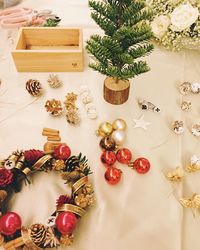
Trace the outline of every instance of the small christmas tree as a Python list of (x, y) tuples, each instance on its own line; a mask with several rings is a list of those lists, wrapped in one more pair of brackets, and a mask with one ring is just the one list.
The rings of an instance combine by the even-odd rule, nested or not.
[(95, 59), (95, 62), (88, 64), (91, 68), (109, 77), (113, 77), (116, 84), (121, 80), (127, 80), (145, 72), (149, 71), (149, 67), (145, 61), (137, 60), (141, 57), (148, 55), (153, 49), (153, 45), (148, 43), (149, 40), (152, 36), (152, 31), (148, 21), (152, 19), (153, 13), (146, 7), (145, 0), (107, 0), (101, 1), (89, 0), (89, 6), (93, 9), (91, 16), (94, 20), (105, 32), (105, 36), (96, 35), (92, 35), (88, 41), (86, 47), (89, 53), (93, 55)]

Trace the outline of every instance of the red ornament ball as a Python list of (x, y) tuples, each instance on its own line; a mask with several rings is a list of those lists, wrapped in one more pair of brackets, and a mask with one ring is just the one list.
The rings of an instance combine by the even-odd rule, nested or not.
[(110, 184), (112, 185), (116, 185), (120, 180), (121, 178), (122, 172), (121, 170), (114, 167), (108, 167), (106, 171), (104, 176), (106, 181)]
[(7, 213), (1, 216), (0, 221), (0, 233), (7, 236), (14, 234), (16, 231), (20, 229), (22, 224), (20, 216), (16, 213), (12, 212), (7, 212)]
[(59, 146), (55, 148), (54, 153), (55, 158), (61, 160), (66, 160), (70, 157), (71, 153), (71, 150), (66, 144), (63, 144), (59, 145)]
[(55, 222), (56, 224), (57, 229), (58, 229), (61, 234), (66, 235), (72, 233), (72, 232), (75, 228), (77, 223), (77, 217), (71, 212), (64, 212), (60, 213), (57, 217)]
[(121, 148), (123, 149), (119, 149), (117, 152), (117, 155), (116, 156), (118, 161), (123, 164), (127, 164), (131, 161), (132, 157), (132, 154), (130, 150), (126, 148)]
[(151, 166), (149, 161), (145, 158), (141, 158), (143, 157), (136, 159), (131, 165), (139, 174), (143, 174), (147, 173), (150, 169)]
[(110, 151), (104, 151), (101, 156), (101, 162), (106, 166), (112, 166), (116, 161), (116, 154), (114, 152)]

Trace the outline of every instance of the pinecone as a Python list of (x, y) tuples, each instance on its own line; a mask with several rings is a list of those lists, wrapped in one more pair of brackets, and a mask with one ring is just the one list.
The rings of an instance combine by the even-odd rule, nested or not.
[(7, 192), (4, 190), (0, 190), (0, 204), (4, 201), (7, 196)]
[(26, 89), (29, 93), (30, 94), (33, 96), (37, 96), (41, 94), (42, 87), (40, 82), (38, 80), (30, 79), (26, 82)]
[(44, 154), (44, 152), (39, 150), (31, 149), (33, 150), (28, 150), (24, 151), (24, 154), (25, 160), (28, 164), (29, 165), (31, 166), (35, 164), (33, 163), (36, 163), (37, 160), (41, 158)]
[(51, 74), (50, 73), (49, 78), (47, 81), (50, 87), (55, 88), (57, 88), (61, 86), (62, 84), (62, 80), (61, 82), (56, 74)]
[(63, 170), (65, 167), (65, 162), (62, 160), (54, 160), (52, 164), (53, 169), (57, 171)]
[(87, 195), (88, 194), (92, 194), (94, 192), (91, 184), (89, 183), (85, 185), (76, 192), (78, 194), (82, 194), (80, 193)]
[(75, 200), (75, 204), (80, 207), (82, 208), (86, 208), (88, 205), (88, 200), (84, 194), (80, 194), (76, 196), (74, 200)]
[(0, 246), (3, 245), (4, 241), (4, 237), (1, 233), (0, 235)]
[(75, 170), (76, 171), (68, 172), (63, 172), (61, 175), (62, 179), (66, 180), (68, 182), (73, 182), (73, 183), (80, 179), (81, 177), (81, 173), (80, 175), (79, 171)]
[(51, 227), (47, 227), (46, 230), (46, 234), (45, 241), (43, 246), (46, 248), (46, 247), (50, 248), (57, 247), (59, 244), (59, 242), (54, 233), (53, 229)]
[(68, 195), (60, 195), (58, 199), (56, 201), (56, 207), (59, 208), (60, 207), (64, 204), (71, 204), (72, 202), (71, 196), (70, 198)]
[(44, 225), (40, 224), (33, 224), (30, 229), (30, 236), (33, 242), (38, 246), (39, 246), (39, 247), (44, 245), (46, 236), (46, 227)]
[(66, 118), (68, 123), (76, 125), (80, 123), (80, 117), (78, 111), (76, 109), (72, 109), (71, 107), (71, 109), (67, 111)]
[(52, 99), (51, 100), (47, 100), (45, 105), (46, 111), (50, 113), (51, 115), (56, 116), (60, 116), (62, 114), (63, 110), (62, 105), (60, 100)]
[(74, 240), (74, 235), (72, 234), (68, 235), (62, 235), (60, 239), (60, 244), (63, 246), (71, 246)]
[(66, 165), (65, 171), (70, 172), (74, 171), (76, 168), (79, 168), (80, 161), (79, 160), (76, 156), (73, 156), (69, 157), (65, 163)]

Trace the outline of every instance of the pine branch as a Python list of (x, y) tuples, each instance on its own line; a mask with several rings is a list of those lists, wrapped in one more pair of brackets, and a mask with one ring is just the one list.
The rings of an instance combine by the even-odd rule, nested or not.
[(137, 45), (137, 44), (131, 47), (129, 47), (128, 52), (132, 57), (133, 59), (137, 59), (137, 58), (149, 55), (149, 54), (153, 51), (154, 47), (152, 44), (144, 43), (142, 44)]
[(136, 62), (131, 65), (126, 65), (128, 66), (123, 69), (122, 70), (122, 78), (127, 78), (125, 79), (131, 78), (136, 75), (138, 75), (149, 71), (150, 69), (146, 62), (142, 61), (138, 61), (140, 62)]
[(142, 10), (145, 6), (145, 2), (143, 1), (132, 1), (129, 7), (125, 9), (123, 14), (122, 17), (123, 15), (123, 20), (125, 21), (129, 20), (134, 19), (135, 14), (136, 14)]
[(92, 15), (91, 16), (96, 23), (104, 30), (106, 35), (111, 35), (111, 37), (116, 30), (116, 25), (107, 18), (101, 16), (99, 13), (94, 12), (90, 14)]
[(103, 16), (111, 21), (116, 22), (117, 14), (117, 7), (115, 6), (111, 7), (109, 4), (101, 2), (97, 2), (94, 0), (89, 0), (89, 6), (94, 10), (99, 13)]
[(89, 63), (89, 67), (96, 71), (100, 72), (101, 74), (109, 76), (108, 75), (106, 71), (106, 66), (105, 68), (102, 64), (98, 63)]
[(142, 20), (151, 20), (153, 16), (153, 12), (147, 8), (143, 9), (142, 10), (135, 13), (134, 9), (132, 13), (131, 10), (129, 13), (127, 10), (125, 14), (124, 12), (123, 19), (124, 23), (127, 23), (129, 25), (134, 25)]
[(110, 52), (106, 48), (102, 46), (97, 42), (92, 39), (88, 40), (90, 41), (87, 41), (86, 49), (102, 64), (106, 66), (107, 66), (108, 62), (108, 58), (110, 58), (112, 56)]
[(152, 37), (153, 34), (152, 33), (151, 27), (144, 22), (141, 22), (132, 27), (130, 26), (124, 26), (122, 27), (115, 33), (114, 38), (120, 42), (121, 42), (124, 51), (129, 47), (137, 43), (148, 40)]

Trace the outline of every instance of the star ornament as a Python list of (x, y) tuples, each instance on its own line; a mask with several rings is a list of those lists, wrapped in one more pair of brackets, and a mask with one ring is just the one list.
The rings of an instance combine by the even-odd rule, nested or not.
[(143, 115), (138, 119), (133, 119), (134, 123), (134, 128), (141, 128), (145, 130), (147, 130), (147, 125), (148, 127), (151, 123), (145, 121), (144, 119), (144, 115)]

